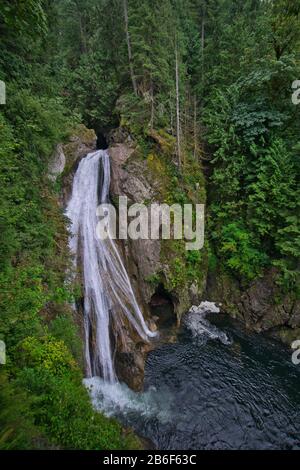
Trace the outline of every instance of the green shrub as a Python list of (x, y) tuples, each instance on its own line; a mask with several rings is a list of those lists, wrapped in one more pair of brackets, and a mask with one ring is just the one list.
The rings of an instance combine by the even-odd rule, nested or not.
[(17, 382), (21, 389), (25, 389), (34, 399), (32, 405), (32, 412), (34, 416), (36, 426), (46, 435), (50, 442), (66, 449), (100, 450), (105, 449), (115, 449), (140, 448), (139, 441), (129, 432), (124, 434), (120, 425), (115, 421), (107, 418), (93, 410), (88, 393), (83, 385), (79, 374), (67, 375), (53, 375), (48, 369), (34, 368), (26, 368), (19, 374)]
[(38, 429), (34, 424), (34, 416), (31, 408), (32, 400), (29, 395), (25, 391), (8, 380), (7, 374), (2, 368), (0, 371), (0, 449), (3, 450), (30, 449), (33, 447), (33, 439), (37, 438), (40, 434)]
[(51, 335), (60, 340), (64, 342), (75, 359), (77, 363), (82, 364), (82, 341), (80, 337), (79, 330), (75, 323), (70, 312), (69, 314), (65, 313), (54, 318), (50, 323), (48, 328)]
[(25, 264), (14, 268), (10, 268), (0, 273), (0, 308), (1, 312), (0, 333), (0, 337), (7, 343), (8, 352), (25, 337), (29, 335), (38, 334), (41, 330), (40, 320), (38, 315), (45, 301), (45, 296), (43, 290), (41, 274), (41, 268), (37, 266), (35, 267)]
[(54, 338), (50, 336), (44, 336), (40, 338), (32, 337), (28, 337), (23, 340), (20, 345), (19, 348), (20, 363), (24, 365), (24, 367), (33, 367), (46, 370), (56, 375), (62, 375), (67, 373), (68, 371), (76, 369), (76, 364), (71, 354), (63, 341)]
[(236, 274), (242, 280), (250, 281), (262, 274), (263, 267), (267, 264), (268, 260), (267, 255), (259, 251), (255, 245), (251, 236), (251, 233), (242, 226), (237, 223), (233, 223), (223, 226), (220, 238), (220, 245), (218, 249), (220, 255), (223, 259), (226, 266)]

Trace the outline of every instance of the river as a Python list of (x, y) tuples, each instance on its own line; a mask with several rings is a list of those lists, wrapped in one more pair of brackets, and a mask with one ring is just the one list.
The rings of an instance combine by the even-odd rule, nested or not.
[(92, 400), (95, 406), (110, 416), (115, 416), (125, 425), (131, 426), (141, 435), (151, 440), (156, 448), (165, 450), (210, 449), (300, 449), (300, 367), (292, 364), (290, 351), (280, 343), (265, 336), (245, 331), (242, 325), (229, 319), (227, 315), (209, 314), (206, 327), (199, 331), (183, 326), (178, 335), (177, 343), (171, 344), (163, 344), (149, 354), (146, 362), (144, 392), (136, 393), (128, 389), (125, 384), (108, 384), (97, 378), (89, 379), (88, 384), (93, 384)]

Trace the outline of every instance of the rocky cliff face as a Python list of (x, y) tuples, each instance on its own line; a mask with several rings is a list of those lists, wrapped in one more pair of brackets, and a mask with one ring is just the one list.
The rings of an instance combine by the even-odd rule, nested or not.
[[(127, 240), (123, 242), (123, 252), (129, 272), (138, 296), (144, 307), (145, 315), (150, 314), (153, 304), (170, 300), (174, 309), (174, 318), (179, 324), (182, 314), (193, 304), (201, 300), (205, 288), (206, 270), (205, 254), (195, 270), (195, 277), (188, 272), (191, 267), (184, 248), (184, 244), (176, 241), (146, 239), (148, 240)], [(127, 196), (129, 205), (133, 203), (142, 203), (146, 205), (153, 203), (174, 203), (169, 199), (168, 190), (172, 178), (166, 166), (165, 159), (171, 159), (167, 149), (169, 143), (167, 135), (152, 134), (153, 144), (149, 150), (140, 149), (138, 145), (125, 133), (119, 129), (110, 135), (110, 143), (109, 152), (111, 159), (112, 178), (111, 183), (111, 193), (112, 199), (117, 205), (119, 196)], [(200, 202), (201, 196), (199, 189), (199, 183), (190, 188), (177, 181), (176, 185), (189, 202)], [(148, 212), (150, 217), (150, 206)]]
[[(189, 309), (192, 304), (198, 304), (201, 300), (206, 299), (221, 303), (223, 311), (242, 321), (251, 329), (258, 331), (271, 330), (287, 342), (300, 336), (300, 304), (287, 295), (277, 302), (278, 288), (275, 281), (276, 275), (274, 270), (255, 282), (247, 289), (242, 289), (238, 282), (219, 271), (207, 273), (207, 258), (205, 249), (193, 256), (184, 250), (184, 241), (170, 240), (127, 240), (119, 241), (119, 248), (125, 262), (138, 302), (151, 329), (163, 332), (164, 339), (170, 340), (175, 325), (180, 323), (182, 314)], [(194, 162), (186, 162), (186, 178), (179, 180), (174, 167), (173, 142), (172, 137), (165, 133), (154, 132), (149, 136), (147, 145), (136, 144), (126, 130), (119, 128), (109, 135), (109, 152), (111, 160), (111, 199), (117, 208), (119, 196), (127, 196), (129, 205), (133, 203), (142, 203), (148, 206), (153, 202), (173, 204), (178, 197), (179, 202), (205, 203), (205, 187), (201, 168)], [(65, 205), (69, 199), (74, 175), (80, 160), (88, 153), (96, 149), (96, 134), (80, 125), (67, 143), (58, 145), (49, 170), (49, 177), (54, 181), (58, 179), (62, 181), (61, 205)], [(143, 342), (128, 325), (124, 330), (123, 342), (116, 340), (115, 360), (118, 377), (136, 391), (143, 387), (144, 364), (146, 355), (153, 345)], [(83, 321), (82, 301), (78, 301), (78, 320)]]
[[(111, 183), (111, 191), (112, 199), (117, 202), (118, 196), (127, 196), (129, 203), (143, 203), (150, 200), (154, 192), (153, 188), (145, 176), (146, 170), (146, 162), (134, 158), (135, 149), (124, 143), (117, 143), (109, 148), (111, 159), (112, 178)], [(144, 306), (148, 306), (154, 293), (154, 288), (148, 280), (154, 275), (162, 269), (160, 258), (161, 250), (161, 242), (158, 240), (127, 240), (123, 242), (123, 253), (125, 257), (127, 266), (134, 284), (135, 290), (140, 298), (143, 300)]]
[[(183, 241), (141, 239), (137, 240), (128, 239), (121, 242), (120, 247), (138, 301), (151, 328), (159, 331), (164, 340), (172, 342), (175, 325), (179, 323), (182, 315), (194, 303), (199, 302), (205, 288), (206, 270), (206, 259), (188, 260)], [(127, 196), (129, 205), (135, 203), (142, 203), (146, 205), (150, 215), (150, 203), (174, 203), (170, 196), (178, 191), (180, 197), (186, 198), (187, 202), (202, 202), (204, 190), (201, 170), (198, 165), (194, 175), (202, 181), (190, 184), (178, 180), (172, 173), (174, 166), (172, 162), (172, 138), (165, 134), (152, 134), (149, 138), (149, 146), (140, 147), (124, 129), (117, 129), (109, 135), (109, 152), (111, 160), (111, 199), (117, 207), (119, 196)], [(134, 336), (134, 332), (128, 332), (127, 345), (125, 349), (118, 348), (116, 359), (118, 376), (135, 389), (141, 389), (143, 381), (143, 371), (146, 354), (153, 345), (143, 343)], [(202, 187), (199, 191), (200, 182)]]
[(61, 180), (61, 203), (64, 207), (68, 201), (72, 188), (73, 178), (79, 163), (82, 158), (88, 153), (96, 150), (97, 138), (94, 130), (88, 129), (83, 125), (78, 125), (71, 134), (67, 142), (58, 144), (53, 155), (48, 171), (49, 177), (52, 181)]
[[(201, 300), (206, 299), (221, 303), (223, 311), (241, 320), (250, 328), (257, 331), (271, 330), (287, 342), (300, 336), (300, 305), (288, 295), (276, 302), (278, 290), (275, 280), (277, 272), (271, 271), (262, 278), (256, 281), (247, 289), (242, 289), (238, 282), (219, 271), (207, 273), (207, 258), (205, 248), (195, 256), (185, 251), (183, 241), (171, 240), (128, 240), (119, 241), (119, 248), (125, 262), (138, 301), (151, 330), (161, 330), (164, 339), (170, 340), (175, 326), (179, 324), (183, 313), (189, 309), (192, 304), (198, 304)], [(174, 195), (182, 202), (205, 203), (205, 187), (201, 168), (194, 162), (186, 163), (186, 177), (180, 181), (174, 168), (173, 138), (165, 133), (153, 133), (148, 136), (148, 144), (143, 146), (136, 144), (126, 130), (121, 128), (112, 132), (108, 137), (111, 162), (111, 199), (117, 207), (119, 196), (127, 196), (129, 205), (133, 203), (142, 203), (149, 206), (153, 202), (170, 204), (177, 202)], [(67, 143), (58, 145), (49, 170), (49, 177), (54, 181), (58, 179), (62, 181), (61, 205), (65, 205), (69, 199), (74, 175), (80, 160), (88, 153), (96, 149), (96, 134), (80, 125)], [(125, 327), (122, 342), (116, 339), (115, 350), (116, 371), (119, 378), (135, 390), (140, 390), (143, 385), (144, 364), (146, 355), (154, 345), (142, 341), (129, 326)], [(78, 300), (78, 319), (81, 324), (83, 315), (82, 301)]]
[(256, 280), (246, 289), (241, 288), (238, 282), (222, 272), (209, 273), (207, 287), (207, 298), (215, 301), (221, 303), (222, 311), (229, 314), (234, 318), (240, 319), (248, 328), (258, 332), (268, 331), (280, 338), (288, 344), (300, 337), (300, 302), (294, 298), (291, 294), (280, 295), (278, 286), (276, 283), (276, 269), (271, 269), (261, 278)]

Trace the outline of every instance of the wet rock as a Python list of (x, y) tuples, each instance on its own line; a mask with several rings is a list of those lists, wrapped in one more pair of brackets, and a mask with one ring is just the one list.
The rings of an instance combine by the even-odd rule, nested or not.
[(277, 271), (273, 268), (267, 272), (263, 277), (255, 281), (245, 290), (239, 285), (238, 281), (223, 273), (217, 271), (213, 276), (209, 274), (209, 281), (207, 285), (207, 294), (209, 299), (222, 303), (222, 311), (226, 312), (235, 318), (239, 318), (245, 323), (247, 327), (258, 332), (270, 330), (280, 327), (295, 328), (300, 327), (300, 303), (294, 301), (291, 295), (287, 295), (279, 297), (279, 289), (276, 283)]
[(73, 132), (66, 143), (61, 145), (61, 151), (65, 157), (65, 164), (62, 173), (62, 188), (61, 203), (64, 207), (66, 205), (70, 197), (72, 189), (73, 178), (80, 161), (88, 153), (96, 150), (97, 141), (97, 137), (94, 130), (88, 129), (83, 125), (79, 125)]
[[(113, 201), (117, 201), (118, 196), (127, 196), (130, 203), (142, 203), (152, 198), (153, 192), (150, 184), (144, 176), (146, 172), (146, 162), (132, 157), (134, 156), (135, 148), (124, 143), (119, 143), (109, 147), (109, 152), (111, 159), (111, 194)], [(158, 271), (161, 269), (160, 256), (160, 240), (129, 240), (124, 240), (121, 248), (133, 286), (138, 298), (144, 307), (145, 314), (149, 317), (149, 311), (147, 306), (153, 293), (153, 288), (147, 280)]]
[[(291, 310), (292, 313), (289, 319), (289, 326), (293, 328), (296, 328), (300, 326), (300, 300), (298, 300), (293, 303)], [(299, 337), (300, 339), (300, 336)]]
[[(129, 203), (159, 203), (159, 193), (161, 182), (153, 174), (149, 174), (149, 169), (147, 159), (141, 158), (133, 143), (120, 142), (116, 143), (116, 138), (114, 144), (109, 147), (109, 152), (111, 159), (111, 185), (110, 189), (113, 202), (117, 205), (119, 196), (127, 196)], [(167, 262), (162, 263), (161, 258), (162, 244), (161, 240), (149, 240), (128, 240), (123, 242), (123, 252), (129, 273), (134, 285), (136, 291), (139, 291), (138, 296), (141, 300), (146, 310), (151, 298), (155, 291), (155, 283), (150, 282), (151, 278), (159, 273), (161, 278), (168, 280), (171, 275), (169, 266)], [(182, 287), (179, 292), (171, 292), (174, 302), (174, 306), (179, 322), (183, 312), (185, 312), (192, 304), (200, 300), (200, 296), (204, 289), (204, 283), (201, 287), (195, 282), (190, 287), (187, 285)], [(118, 131), (118, 140), (122, 139), (122, 132)], [(150, 217), (150, 206), (148, 212)]]
[[(161, 336), (161, 329), (170, 331), (169, 319), (173, 329), (179, 325), (182, 315), (194, 303), (199, 303), (205, 284), (205, 276), (203, 276), (203, 285), (199, 282), (181, 283), (180, 287), (174, 288), (174, 266), (171, 266), (172, 258), (182, 256), (182, 252), (177, 254), (169, 253), (163, 240), (133, 240), (129, 239), (120, 241), (119, 247), (138, 302), (150, 329), (155, 332), (157, 327)], [(111, 160), (111, 180), (110, 193), (113, 203), (118, 206), (118, 196), (127, 196), (128, 204), (143, 203), (148, 209), (148, 215), (150, 215), (150, 203), (165, 203), (169, 199), (166, 190), (171, 178), (163, 159), (171, 161), (175, 145), (174, 137), (161, 132), (151, 132), (148, 136), (152, 143), (151, 151), (147, 152), (136, 144), (126, 129), (120, 128), (109, 133), (108, 140), (110, 145), (108, 150)], [(150, 346), (146, 345), (137, 347), (139, 339), (134, 337), (134, 332), (128, 327), (126, 344), (127, 350), (118, 342), (116, 357), (116, 365), (118, 376), (135, 389), (142, 384), (144, 361)], [(151, 303), (160, 283), (165, 287), (169, 303), (156, 308), (172, 312), (161, 311), (156, 316)], [(169, 340), (170, 334), (163, 333), (164, 339)], [(193, 193), (190, 200), (199, 202)], [(187, 188), (179, 187), (183, 192)], [(177, 336), (172, 333), (172, 340)], [(136, 376), (133, 380), (132, 375)]]
[(130, 144), (134, 141), (133, 140), (128, 130), (122, 127), (118, 127), (120, 128), (113, 129), (109, 131), (107, 135), (107, 139), (109, 146), (111, 146), (115, 144), (122, 143)]
[(126, 343), (119, 344), (116, 349), (115, 356), (115, 367), (117, 376), (120, 381), (126, 383), (132, 390), (139, 391), (143, 390), (144, 376), (144, 369), (146, 354), (154, 347), (150, 343), (146, 343), (140, 340), (135, 333), (128, 329)]
[(148, 325), (149, 329), (153, 332), (156, 332), (158, 329), (157, 325), (154, 319), (150, 319), (149, 321), (148, 319)]
[(300, 327), (296, 328), (285, 327), (281, 327), (275, 329), (270, 332), (272, 337), (279, 339), (285, 344), (290, 347), (294, 341), (296, 341), (300, 339)]
[(191, 301), (191, 303), (195, 305), (196, 304), (199, 302), (199, 287), (197, 283), (195, 281), (194, 284), (193, 282), (189, 288), (189, 297)]
[(145, 166), (147, 162), (138, 161), (134, 160), (127, 164), (128, 161), (133, 154), (135, 149), (123, 143), (118, 143), (109, 148), (109, 152), (111, 159), (111, 193), (115, 196), (126, 195), (131, 202), (142, 203), (152, 197), (153, 193), (151, 186), (143, 175), (146, 170)]

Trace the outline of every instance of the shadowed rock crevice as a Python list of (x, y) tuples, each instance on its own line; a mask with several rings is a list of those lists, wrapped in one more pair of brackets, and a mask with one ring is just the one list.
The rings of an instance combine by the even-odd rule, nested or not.
[(175, 313), (174, 304), (171, 296), (164, 287), (163, 284), (159, 284), (151, 298), (149, 305), (150, 311), (154, 319), (157, 324), (159, 329), (172, 327), (176, 324), (177, 318)]
[(107, 135), (103, 132), (99, 131), (98, 133), (97, 131), (97, 145), (96, 143), (97, 149), (102, 150), (106, 150), (108, 148), (108, 144), (106, 136)]

